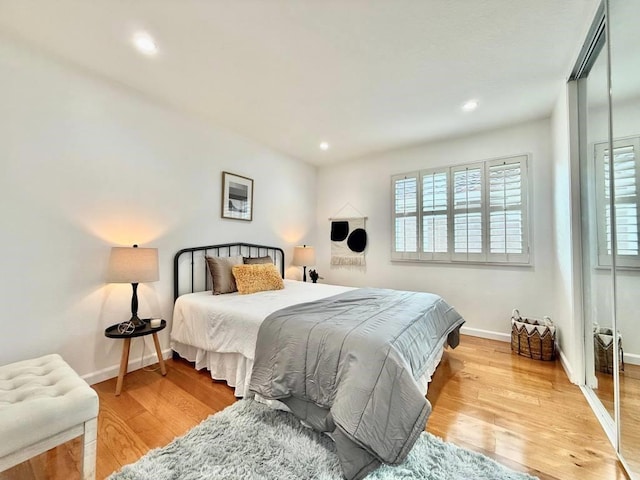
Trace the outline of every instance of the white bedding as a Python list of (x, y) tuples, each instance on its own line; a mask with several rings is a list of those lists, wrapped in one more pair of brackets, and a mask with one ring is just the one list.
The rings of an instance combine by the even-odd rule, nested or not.
[[(258, 333), (260, 325), (267, 316), (278, 310), (294, 304), (304, 303), (339, 294), (354, 289), (350, 287), (307, 283), (284, 279), (284, 290), (261, 292), (248, 295), (232, 294), (214, 295), (209, 291), (182, 295), (176, 301), (174, 308), (171, 342), (172, 349), (184, 358), (195, 363), (197, 369), (208, 368), (213, 379), (226, 381), (230, 386), (235, 387), (235, 395), (239, 397), (245, 396), (250, 379)], [(428, 383), (440, 360), (442, 351), (434, 363), (419, 381), (426, 393)]]
[(172, 340), (206, 350), (224, 353), (238, 353), (253, 360), (259, 326), (267, 316), (278, 310), (294, 304), (304, 303), (339, 294), (354, 288), (322, 284), (312, 284), (284, 279), (285, 288), (281, 290), (261, 292), (248, 295), (241, 295), (237, 293), (221, 295), (214, 295), (209, 291), (183, 295), (178, 298), (174, 306), (173, 325), (171, 336)]
[(271, 313), (291, 305), (313, 301), (346, 292), (354, 288), (322, 284), (313, 284), (284, 279), (284, 290), (260, 292), (248, 295), (232, 294), (214, 295), (209, 291), (181, 295), (175, 303), (171, 336), (171, 348), (184, 358), (194, 363), (197, 369), (208, 369), (213, 379), (226, 381), (229, 385), (235, 388), (235, 395), (239, 397), (245, 396), (250, 379), (258, 331), (261, 323)]

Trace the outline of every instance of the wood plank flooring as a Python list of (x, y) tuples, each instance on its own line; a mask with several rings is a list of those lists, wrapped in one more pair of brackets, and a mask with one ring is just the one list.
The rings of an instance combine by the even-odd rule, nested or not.
[[(559, 362), (538, 362), (511, 354), (508, 343), (463, 336), (459, 348), (446, 352), (429, 388), (428, 397), (434, 407), (426, 430), (458, 445), (483, 453), (516, 470), (529, 472), (543, 480), (598, 480), (626, 478), (606, 437), (578, 387), (569, 383)], [(233, 391), (222, 382), (212, 381), (207, 372), (196, 372), (188, 362), (169, 360), (167, 364), (168, 374), (163, 378), (159, 372), (139, 370), (126, 375), (122, 396), (114, 397), (115, 379), (94, 385), (100, 397), (97, 468), (97, 478), (104, 478), (123, 465), (134, 461), (150, 449), (164, 445), (176, 436), (181, 435), (207, 417), (234, 402)], [(0, 480), (63, 479), (80, 478), (77, 469), (80, 443), (76, 439), (0, 474)]]

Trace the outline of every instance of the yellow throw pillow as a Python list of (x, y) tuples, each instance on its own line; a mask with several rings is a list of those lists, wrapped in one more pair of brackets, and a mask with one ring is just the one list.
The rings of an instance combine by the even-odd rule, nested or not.
[(232, 270), (239, 294), (249, 294), (262, 291), (279, 290), (284, 288), (284, 284), (279, 272), (274, 264), (247, 264), (243, 265), (234, 265)]

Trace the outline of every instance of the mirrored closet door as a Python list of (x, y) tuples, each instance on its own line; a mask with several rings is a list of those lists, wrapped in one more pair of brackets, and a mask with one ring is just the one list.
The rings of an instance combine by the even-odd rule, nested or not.
[(579, 158), (580, 180), (583, 314), (584, 320), (585, 381), (588, 399), (632, 478), (640, 478), (640, 317), (637, 306), (640, 298), (640, 197), (640, 29), (637, 22), (640, 17), (640, 1), (605, 0), (592, 27), (574, 76), (577, 82), (580, 153)]
[(639, 204), (640, 172), (640, 24), (640, 1), (609, 0), (608, 21), (611, 40), (610, 48), (611, 64), (611, 115), (613, 159), (612, 163), (614, 188), (612, 192), (616, 239), (615, 260), (616, 325), (621, 349), (618, 379), (619, 417), (619, 451), (625, 463), (640, 479), (640, 317), (639, 313), (640, 295)]
[(603, 155), (608, 148), (609, 128), (608, 48), (605, 30), (601, 24), (594, 33), (590, 57), (578, 81), (580, 144), (581, 213), (583, 308), (585, 323), (586, 384), (597, 398), (603, 408), (599, 415), (604, 418), (605, 427), (610, 437), (615, 437), (615, 423), (613, 363), (602, 357), (605, 352), (600, 346), (608, 343), (608, 336), (614, 330), (612, 310), (613, 298), (612, 280), (613, 274), (607, 238), (606, 221), (609, 217), (604, 180), (605, 166)]

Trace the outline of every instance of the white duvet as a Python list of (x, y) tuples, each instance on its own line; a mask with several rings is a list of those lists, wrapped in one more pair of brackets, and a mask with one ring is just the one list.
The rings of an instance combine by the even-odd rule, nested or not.
[(339, 294), (354, 289), (349, 287), (284, 280), (285, 289), (281, 290), (262, 292), (246, 295), (234, 294), (214, 295), (209, 291), (183, 295), (178, 298), (174, 306), (173, 323), (171, 338), (172, 342), (177, 342), (211, 352), (226, 353), (238, 353), (253, 361), (259, 328), (265, 317), (278, 310), (295, 304), (304, 303)]

